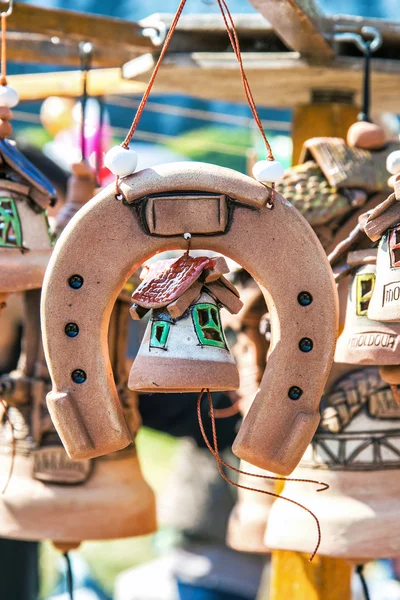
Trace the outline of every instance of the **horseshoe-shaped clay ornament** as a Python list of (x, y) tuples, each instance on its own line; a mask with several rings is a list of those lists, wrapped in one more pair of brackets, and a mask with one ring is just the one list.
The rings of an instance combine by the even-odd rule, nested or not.
[[(226, 168), (193, 162), (162, 165), (138, 172), (120, 180), (120, 198), (115, 198), (115, 185), (108, 186), (80, 210), (60, 236), (46, 273), (42, 297), (42, 323), (46, 355), (54, 387), (47, 399), (50, 414), (68, 453), (72, 459), (91, 458), (123, 448), (131, 442), (117, 396), (108, 354), (107, 335), (110, 314), (118, 294), (129, 277), (142, 263), (158, 252), (175, 249), (187, 249), (182, 233), (192, 233), (191, 248), (216, 251), (231, 258), (248, 270), (263, 291), (271, 316), (273, 338), (268, 363), (260, 388), (235, 440), (233, 450), (237, 456), (261, 468), (288, 476), (299, 462), (319, 423), (319, 403), (331, 365), (336, 340), (338, 313), (336, 288), (327, 258), (314, 232), (298, 211), (276, 192), (273, 211), (266, 208), (272, 190), (253, 179)], [(71, 339), (64, 332), (66, 323), (78, 324), (80, 334)]]

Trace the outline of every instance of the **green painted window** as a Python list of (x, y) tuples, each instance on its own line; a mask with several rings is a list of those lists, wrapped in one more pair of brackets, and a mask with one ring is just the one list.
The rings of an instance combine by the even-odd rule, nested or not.
[(51, 229), (47, 213), (46, 211), (44, 214), (45, 223), (49, 239), (51, 245), (54, 246), (56, 241), (56, 237), (51, 230)]
[(359, 316), (363, 316), (367, 315), (369, 303), (371, 299), (373, 292), (375, 284), (375, 274), (366, 273), (362, 273), (357, 275), (356, 286), (356, 314)]
[(192, 309), (193, 321), (196, 332), (201, 345), (226, 348), (226, 345), (222, 329), (218, 308), (214, 304), (204, 303), (195, 305)]
[(0, 198), (0, 247), (22, 247), (22, 233), (20, 220), (17, 207), (14, 199), (10, 198), (4, 198)]
[(157, 320), (152, 323), (150, 343), (150, 348), (160, 348), (165, 349), (166, 347), (168, 337), (170, 329), (170, 323), (166, 321)]

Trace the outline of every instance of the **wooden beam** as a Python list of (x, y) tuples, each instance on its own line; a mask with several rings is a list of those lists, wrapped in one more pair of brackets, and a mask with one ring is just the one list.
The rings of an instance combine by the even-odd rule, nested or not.
[(42, 8), (28, 4), (17, 2), (14, 6), (12, 14), (8, 17), (7, 22), (8, 29), (29, 34), (41, 34), (50, 37), (79, 41), (90, 41), (94, 44), (108, 45), (109, 50), (116, 45), (123, 45), (127, 47), (142, 50), (153, 46), (151, 39), (143, 33), (144, 27), (138, 23), (130, 22), (125, 20), (66, 10)]
[(261, 595), (260, 600), (281, 600), (285, 599), (296, 600), (350, 600), (352, 596), (351, 591), (351, 582), (352, 568), (350, 564), (342, 559), (329, 558), (317, 555), (311, 564), (309, 560), (309, 556), (290, 551), (274, 551), (272, 555), (271, 574), (271, 589), (268, 595)]
[[(79, 97), (82, 92), (82, 75), (80, 71), (72, 71), (68, 72), (42, 73), (9, 76), (9, 83), (17, 90), (22, 101), (30, 101), (43, 100), (48, 97), (54, 95), (58, 96)], [(88, 92), (89, 96), (101, 96), (115, 94), (126, 94), (131, 95), (138, 94), (142, 94), (146, 85), (140, 82), (123, 80), (121, 76), (121, 70), (117, 68), (112, 69), (97, 69), (90, 72), (88, 79)]]
[[(24, 64), (34, 64), (76, 67), (80, 67), (79, 47), (78, 43), (73, 41), (63, 39), (52, 41), (46, 36), (38, 34), (28, 34), (17, 32), (7, 32), (7, 58), (9, 62), (20, 62)], [(92, 61), (92, 68), (107, 67), (118, 67), (137, 56), (138, 52), (136, 48), (117, 45), (110, 52), (110, 47), (98, 44), (93, 48)]]
[[(311, 64), (296, 53), (276, 53), (244, 52), (243, 56), (244, 66), (256, 100), (260, 106), (291, 108), (300, 104), (309, 104), (312, 89), (334, 89), (354, 91), (357, 103), (362, 89), (363, 63), (362, 58), (346, 57), (338, 57), (327, 66)], [(236, 58), (232, 53), (201, 52), (203, 53), (172, 53), (167, 55), (155, 81), (154, 91), (165, 93), (181, 93), (205, 99), (214, 99), (235, 102), (246, 103)], [(398, 86), (400, 71), (400, 61), (381, 59), (372, 59), (372, 106), (374, 111), (387, 111), (397, 113), (399, 109)], [(136, 81), (148, 82), (154, 60), (150, 60), (151, 55), (144, 55), (123, 67), (123, 77), (134, 77)]]
[(253, 6), (271, 23), (277, 34), (289, 48), (311, 58), (318, 59), (328, 59), (334, 57), (334, 52), (332, 48), (325, 37), (328, 32), (324, 30), (328, 21), (323, 20), (323, 15), (320, 13), (314, 0), (250, 0)]

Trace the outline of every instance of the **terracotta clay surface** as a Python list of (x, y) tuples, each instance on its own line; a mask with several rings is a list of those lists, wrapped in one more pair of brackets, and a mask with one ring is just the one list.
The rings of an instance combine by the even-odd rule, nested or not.
[[(337, 342), (335, 354), (335, 362), (342, 363), (365, 365), (392, 365), (400, 362), (400, 323), (386, 323), (369, 319), (368, 303), (362, 314), (358, 314), (360, 307), (361, 299), (358, 299), (360, 280), (374, 280), (376, 272), (376, 264), (363, 264), (353, 274), (349, 289), (349, 293), (346, 311), (346, 316), (344, 328)], [(374, 290), (373, 286), (370, 291)]]
[(366, 150), (376, 150), (382, 148), (386, 142), (386, 135), (384, 129), (378, 125), (372, 123), (360, 121), (361, 122), (354, 123), (349, 129), (347, 135), (347, 142), (350, 147), (363, 149)]
[[(266, 525), (268, 521), (272, 505), (275, 500), (274, 497), (248, 490), (242, 489), (238, 489), (238, 500), (230, 515), (227, 534), (227, 545), (236, 550), (241, 552), (262, 553), (267, 553), (271, 551), (266, 544), (264, 538)], [(241, 485), (252, 488), (256, 488), (274, 493), (275, 491), (275, 482), (272, 480), (260, 479), (243, 474), (239, 476), (238, 483)], [(270, 475), (270, 473), (261, 470), (242, 460), (239, 467), (243, 471), (263, 475)]]
[[(35, 459), (34, 452), (29, 457), (16, 455), (12, 476), (6, 491), (0, 498), (0, 530), (2, 537), (27, 540), (51, 539), (66, 542), (95, 539), (113, 539), (153, 533), (156, 527), (154, 494), (142, 476), (136, 453), (133, 449), (123, 457), (112, 457), (95, 460), (92, 476), (85, 482), (79, 485), (60, 485), (50, 484), (32, 477)], [(4, 482), (10, 469), (11, 455), (0, 454), (0, 471)], [(63, 448), (58, 448), (59, 453), (64, 454)]]
[[(363, 562), (375, 559), (397, 557), (400, 553), (400, 525), (398, 500), (400, 493), (400, 479), (397, 471), (345, 472), (326, 470), (316, 472), (315, 469), (301, 467), (294, 472), (293, 476), (313, 479), (319, 477), (331, 487), (325, 492), (317, 493), (314, 486), (309, 484), (295, 483), (285, 485), (284, 494), (311, 509), (320, 520), (322, 537), (318, 554)], [(272, 507), (265, 538), (265, 542), (270, 548), (291, 550), (310, 553), (314, 550), (316, 539), (316, 532), (313, 527), (313, 521), (308, 513), (283, 501), (276, 501)]]
[[(234, 200), (229, 228), (221, 235), (192, 236), (192, 248), (211, 250), (224, 254), (243, 265), (259, 284), (270, 310), (274, 343), (260, 389), (241, 427), (234, 445), (234, 452), (240, 457), (262, 468), (285, 475), (290, 474), (302, 456), (319, 422), (319, 401), (330, 369), (336, 336), (337, 318), (337, 295), (328, 261), (322, 248), (311, 228), (296, 210), (276, 192), (274, 210), (265, 209), (271, 191), (261, 184), (232, 170), (199, 163), (175, 163), (144, 170), (122, 180), (120, 190), (131, 206), (115, 200), (115, 186), (111, 185), (93, 199), (74, 217), (61, 236), (51, 260), (44, 284), (42, 320), (46, 353), (53, 382), (53, 391), (48, 397), (49, 410), (70, 456), (74, 458), (92, 457), (126, 446), (130, 441), (112, 378), (106, 341), (109, 316), (118, 293), (129, 276), (146, 260), (158, 252), (171, 249), (186, 249), (186, 241), (181, 237), (164, 238), (150, 235), (144, 231), (138, 214), (139, 200), (151, 194), (195, 190), (227, 195)], [(65, 324), (72, 320), (80, 325), (82, 331), (74, 340), (63, 335)], [(70, 374), (76, 369), (83, 369), (88, 377), (83, 384), (74, 384)], [(300, 352), (299, 343), (304, 336), (313, 340), (313, 352)], [(84, 282), (80, 289), (71, 289), (67, 278), (78, 273)], [(298, 400), (289, 399), (289, 389), (296, 386), (303, 391)], [(303, 291), (310, 294), (311, 304), (302, 305), (298, 299)]]

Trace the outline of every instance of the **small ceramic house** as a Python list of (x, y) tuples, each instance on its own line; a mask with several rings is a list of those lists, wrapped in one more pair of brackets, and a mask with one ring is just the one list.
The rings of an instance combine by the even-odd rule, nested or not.
[(139, 319), (151, 309), (151, 316), (137, 357), (134, 362), (129, 379), (129, 389), (146, 392), (199, 391), (205, 387), (213, 391), (233, 390), (239, 387), (239, 376), (235, 362), (230, 353), (221, 324), (219, 309), (224, 306), (232, 313), (236, 313), (243, 307), (237, 291), (223, 275), (229, 270), (223, 257), (192, 257), (186, 254), (178, 259), (160, 261), (144, 269), (141, 277), (143, 281), (132, 296), (134, 303), (131, 309), (132, 318)]
[[(288, 169), (282, 179), (276, 183), (276, 189), (300, 211), (314, 229), (322, 244), (328, 253), (345, 237), (355, 224), (353, 217), (374, 207), (384, 199), (389, 191), (387, 180), (386, 161), (388, 154), (399, 147), (398, 142), (386, 144), (383, 148), (376, 150), (368, 150), (349, 146), (343, 138), (322, 137), (309, 139), (304, 145), (299, 164)], [(345, 228), (350, 221), (350, 228)]]
[(400, 321), (400, 201), (400, 181), (395, 183), (395, 191), (370, 214), (365, 227), (366, 234), (374, 241), (380, 240), (378, 249), (376, 286), (372, 296), (368, 312), (369, 317), (383, 321)]
[(6, 139), (0, 139), (0, 294), (5, 294), (31, 289), (37, 289), (41, 287), (45, 270), (52, 250), (53, 238), (50, 232), (47, 217), (46, 208), (55, 203), (56, 193), (49, 181), (20, 153), (14, 144)]

